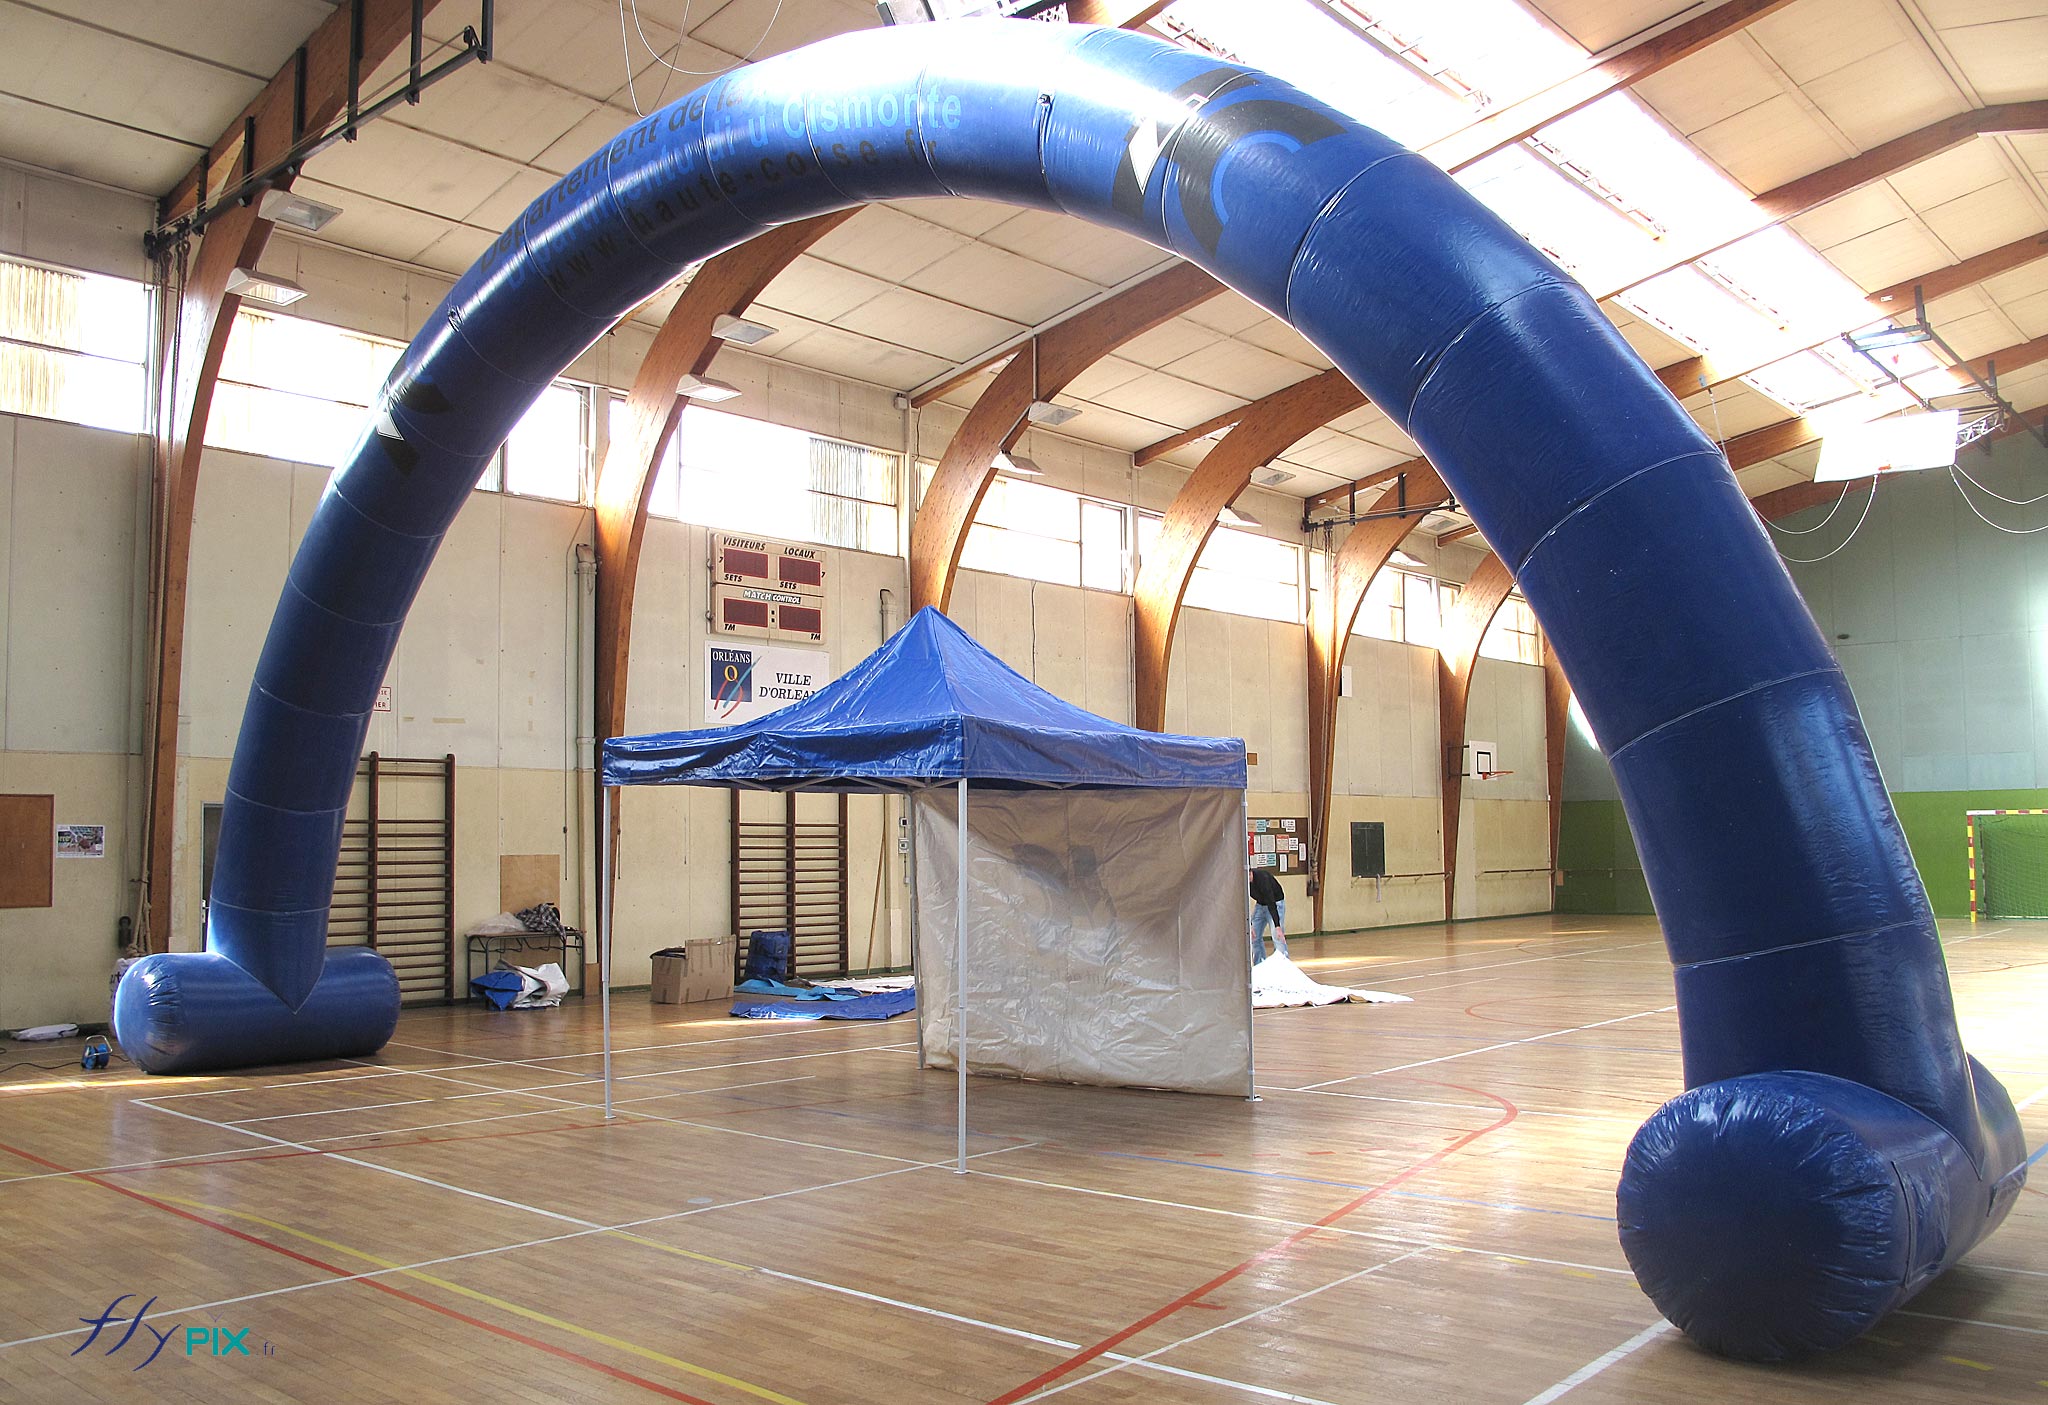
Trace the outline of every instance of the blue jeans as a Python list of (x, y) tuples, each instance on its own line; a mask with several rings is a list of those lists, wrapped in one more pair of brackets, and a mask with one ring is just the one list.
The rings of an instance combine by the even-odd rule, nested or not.
[(1275, 952), (1286, 957), (1288, 949), (1284, 936), (1284, 928), (1286, 916), (1286, 900), (1282, 899), (1278, 904), (1279, 922), (1275, 922), (1272, 913), (1262, 904), (1253, 906), (1250, 945), (1251, 961), (1255, 966), (1264, 956), (1264, 942), (1267, 932), (1271, 930)]

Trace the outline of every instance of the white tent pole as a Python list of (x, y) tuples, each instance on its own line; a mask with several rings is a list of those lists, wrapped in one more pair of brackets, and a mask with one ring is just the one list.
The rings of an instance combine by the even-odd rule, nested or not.
[(956, 902), (956, 1067), (957, 1089), (956, 1129), (957, 1137), (957, 1174), (966, 1174), (967, 1112), (967, 1080), (968, 1064), (966, 1031), (967, 997), (966, 969), (968, 918), (967, 913), (968, 881), (967, 779), (963, 774), (958, 783)]
[[(1247, 1101), (1260, 1101), (1256, 1089), (1255, 1060), (1255, 1041), (1253, 1037), (1254, 1010), (1251, 972), (1251, 952), (1248, 938), (1252, 913), (1247, 882), (1243, 926), (1247, 938), (1238, 944), (1244, 949), (1246, 964), (1245, 996), (1247, 1012)], [(1248, 847), (1248, 791), (1241, 798), (1240, 845)]]
[(613, 860), (611, 834), (617, 793), (615, 788), (606, 785), (601, 792), (599, 849), (600, 919), (598, 936), (602, 1015), (602, 1042), (605, 1118), (610, 1121), (614, 1117), (611, 1009), (612, 947), (613, 910), (616, 894), (612, 879)]

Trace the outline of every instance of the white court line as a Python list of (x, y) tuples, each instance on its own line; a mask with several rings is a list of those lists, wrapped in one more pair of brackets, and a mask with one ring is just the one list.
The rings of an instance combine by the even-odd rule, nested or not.
[[(614, 1081), (618, 1083), (787, 1062), (826, 1058), (868, 1052), (901, 1052), (915, 1050), (915, 1043), (860, 1046), (715, 1064), (682, 1066), (617, 1076)], [(505, 1096), (536, 1096), (560, 1089), (594, 1090), (598, 1085), (593, 1078), (580, 1077), (560, 1082), (522, 1087), (502, 1087), (470, 1079), (454, 1079), (451, 1070), (437, 1069), (406, 1070), (412, 1076), (459, 1083), (482, 1091), (441, 1100), (453, 1101), (474, 1097)], [(591, 1108), (602, 1104), (571, 1099), (553, 1099), (572, 1106)], [(249, 1121), (269, 1119), (243, 1119)]]
[(1672, 1329), (1671, 1324), (1661, 1319), (1619, 1346), (1609, 1351), (1528, 1400), (1524, 1405), (1549, 1405)]
[[(768, 1276), (881, 1305), (1021, 1339), (1067, 1351), (1079, 1350), (1081, 1344), (885, 1296), (770, 1269), (759, 1269)], [(1104, 1352), (1104, 1356), (1119, 1363), (1233, 1388), (1267, 1398), (1313, 1405), (1331, 1405), (1313, 1397), (1292, 1394), (1241, 1381), (1170, 1366), (1114, 1352)]]
[[(850, 1155), (895, 1161), (911, 1161), (915, 1163), (915, 1159), (815, 1142), (674, 1117), (646, 1111), (637, 1111), (627, 1115), (638, 1119), (661, 1122), (703, 1130)], [(596, 1110), (598, 1104), (578, 1102), (570, 1099), (555, 1098), (541, 1092), (530, 1090), (505, 1090), (517, 1094), (588, 1111)], [(448, 1075), (422, 1075), (465, 1086), (487, 1086)], [(446, 1101), (452, 1102), (471, 1095), (459, 1095)], [(803, 1055), (794, 1058), (820, 1057), (824, 1055)], [(1001, 1134), (972, 1133), (976, 1136), (988, 1136)], [(780, 1062), (788, 1060), (777, 1059), (764, 1062)], [(645, 1101), (659, 1100), (650, 1098)]]
[[(1155, 1358), (1167, 1352), (1286, 1308), (1312, 1297), (1387, 1269), (1429, 1251), (1417, 1249), (1244, 1314), (1217, 1325), (1169, 1343), (1137, 1357), (1119, 1361), (1116, 1365), (1053, 1385), (1024, 1398), (1020, 1405), (1027, 1405), (1112, 1374), (1130, 1365), (1157, 1365)], [(1325, 1405), (1315, 1397), (1279, 1391), (1261, 1391), (1265, 1394), (1282, 1400), (1304, 1402), (1308, 1405)]]
[[(154, 1095), (157, 1102), (286, 1090), (340, 1083), (362, 1082), (432, 1072), (467, 1071), (503, 1067), (536, 1067), (560, 1060), (602, 1057), (602, 1050), (529, 1059), (488, 1059), (392, 1040), (391, 1046), (419, 1049), (467, 1062), (430, 1069), (372, 1063), (355, 1059), (343, 1060), (367, 1071), (329, 1078), (302, 1078), (279, 1082)], [(613, 1056), (772, 1038), (787, 1038), (825, 1033), (857, 1032), (812, 1028), (793, 1028), (781, 1031), (676, 1042), (671, 1044), (615, 1049)], [(889, 1045), (852, 1045), (836, 1052), (851, 1052), (858, 1049), (894, 1047)], [(710, 1064), (689, 1067), (717, 1068), (728, 1065)], [(598, 1079), (600, 1074), (584, 1075), (586, 1081)], [(566, 1070), (544, 1070), (558, 1073)]]
[[(985, 1178), (998, 1179), (1081, 1194), (1263, 1223), (1290, 1229), (1308, 1230), (1454, 1254), (1469, 1254), (1616, 1276), (1634, 1277), (1629, 1270), (1525, 1254), (1513, 1250), (1442, 1243), (1417, 1235), (1409, 1237), (1384, 1229), (1363, 1229), (1295, 1220), (1279, 1216), (1234, 1210), (1094, 1188), (1010, 1173), (980, 1171)], [(1421, 1226), (1401, 1226), (1412, 1231)]]
[[(1661, 940), (1594, 947), (1584, 951), (1569, 952), (1466, 967), (1448, 967), (1443, 970), (1393, 978), (1388, 984), (1441, 977), (1459, 977), (1481, 971), (1597, 955), (1647, 946), (1662, 946)], [(1332, 967), (1318, 972), (1325, 974), (1351, 969), (1346, 967)]]
[(1568, 1035), (1670, 1012), (1677, 1007), (1667, 1006), (1626, 1016), (1564, 1029), (1401, 1065), (1340, 1077), (1286, 1091), (1311, 1092), (1354, 1079), (1385, 1075), (1534, 1043)]
[[(599, 1226), (563, 1234), (392, 1267), (342, 1275), (168, 1310), (167, 1316), (176, 1316), (362, 1280), (367, 1280), (594, 1235), (616, 1233), (656, 1223), (924, 1170), (952, 1170), (952, 1160), (916, 1163), (855, 1178), (607, 1226)], [(1070, 1351), (1080, 1349), (1076, 1343), (766, 1267), (741, 1264), (741, 1270), (824, 1291)], [(1182, 1378), (1194, 1379), (1267, 1398), (1324, 1405), (1329, 1403), (1223, 1377), (1144, 1361), (1114, 1353), (1105, 1354), (1120, 1362)], [(82, 1335), (87, 1329), (83, 1327), (0, 1342), (0, 1350)], [(971, 1154), (970, 1161), (1037, 1146), (1037, 1142)]]
[[(134, 1104), (168, 1115), (295, 1150), (316, 1151), (330, 1159), (498, 1205), (593, 1230), (605, 1228), (593, 1221), (475, 1190), (373, 1161), (364, 1160), (339, 1151), (325, 1150), (235, 1125), (212, 1121), (187, 1112), (160, 1106), (147, 1098), (132, 1099)], [(633, 1113), (634, 1117), (701, 1127), (716, 1131), (733, 1130), (645, 1113)], [(846, 1152), (846, 1149), (753, 1133), (737, 1133), (792, 1144), (811, 1146), (822, 1150)], [(550, 1098), (542, 1093), (508, 1090), (567, 1106), (591, 1110), (590, 1106), (565, 1099)], [(911, 1159), (867, 1152), (850, 1152), (850, 1154), (901, 1162)], [(445, 1081), (461, 1084), (471, 1082), (436, 1074)], [(372, 1152), (376, 1148), (361, 1148)]]
[(2026, 1110), (2048, 1096), (2048, 1085), (2044, 1085), (2042, 1088), (2023, 1101), (2015, 1105), (2016, 1112)]
[(2048, 1337), (2048, 1329), (2040, 1328), (1903, 1309), (1896, 1309), (1894, 1315), (1904, 1317), (1945, 1322), (2036, 1336)]
[[(17, 1183), (158, 1169), (174, 1169), (191, 1161), (229, 1164), (262, 1156), (260, 1147), (205, 1150), (178, 1156), (0, 1178), (0, 1188)], [(597, 1105), (550, 1098), (554, 1106), (526, 1111), (407, 1126), (352, 1132), (304, 1140), (303, 1146), (316, 1149), (323, 1144), (477, 1125), (490, 1122), (595, 1110)], [(745, 1089), (815, 1080), (815, 1074), (762, 1080), (702, 1089), (691, 1089), (616, 1100), (618, 1106), (687, 1097), (713, 1095)], [(356, 1149), (368, 1152), (395, 1148), (371, 1145)], [(222, 1123), (224, 1130), (239, 1130), (239, 1124)], [(424, 1099), (415, 1102), (455, 1101)], [(249, 1156), (237, 1156), (238, 1151), (248, 1151)], [(336, 1109), (344, 1112), (364, 1109)]]
[[(1325, 1087), (1295, 1088), (1273, 1085), (1259, 1085), (1258, 1092), (1304, 1094), (1412, 1106), (1498, 1113), (1498, 1107), (1492, 1105), (1459, 1103), (1344, 1092)], [(1536, 1110), (1521, 1107), (1519, 1115), (1525, 1117), (1543, 1117), (1584, 1121), (1638, 1123), (1647, 1115), (1597, 1114)]]
[[(1387, 960), (1346, 960), (1341, 957), (1308, 957), (1302, 968), (1314, 974), (1319, 972), (1372, 971), (1389, 970), (1396, 967), (1427, 962), (1442, 962), (1452, 958), (1441, 952), (1434, 954)], [(1588, 945), (1585, 951), (1561, 953), (1555, 955), (1587, 955), (1599, 950), (1625, 949), (1619, 946), (1602, 946)], [(1560, 943), (1584, 945), (1601, 939), (1573, 936)], [(1434, 973), (1418, 973), (1423, 976), (1450, 973), (1446, 971)], [(1302, 937), (1303, 942), (1317, 938)], [(1520, 942), (1517, 948), (1527, 950)]]
[[(837, 1181), (700, 1207), (674, 1213), (574, 1231), (378, 1269), (338, 1275), (168, 1310), (167, 1315), (178, 1315), (424, 1269), (594, 1236), (621, 1232), (671, 1220), (856, 1184), (924, 1169), (953, 1170), (954, 1160), (950, 1159), (914, 1164)], [(0, 1342), (0, 1350), (85, 1334), (83, 1327)], [(970, 1160), (1026, 1148), (1012, 1147), (970, 1154)], [(51, 1173), (73, 1177), (93, 1174), (86, 1170)], [(749, 1265), (737, 1265), (748, 1272), (764, 1271)]]
[[(666, 1051), (727, 1043), (826, 1034), (853, 1036), (871, 1032), (850, 1027), (844, 1022), (819, 1021), (815, 1022), (785, 1022), (784, 1028), (741, 1035), (730, 1035), (643, 1046), (617, 1047), (612, 1051), (615, 1058), (634, 1053)], [(602, 1048), (589, 1051), (523, 1059), (494, 1059), (463, 1065), (473, 1067), (496, 1066), (539, 1066), (572, 1059), (603, 1058)], [(395, 1040), (387, 1041), (392, 1046), (415, 1049), (460, 1060), (475, 1060), (479, 1056)]]

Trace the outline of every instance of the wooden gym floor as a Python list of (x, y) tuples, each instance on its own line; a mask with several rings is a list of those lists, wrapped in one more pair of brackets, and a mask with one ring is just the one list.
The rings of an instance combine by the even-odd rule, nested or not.
[[(1611, 1216), (1618, 1161), (1639, 1121), (1680, 1086), (1668, 964), (1649, 919), (1518, 918), (1295, 943), (1317, 975), (1412, 994), (1415, 1004), (1261, 1013), (1256, 1023), (1263, 1102), (977, 1080), (971, 1087), (974, 1175), (953, 1175), (953, 1079), (916, 1070), (913, 1025), (745, 1024), (711, 1006), (653, 1007), (637, 992), (618, 999), (622, 1117), (607, 1126), (599, 1110), (596, 1002), (548, 1013), (410, 1012), (379, 1059), (215, 1079), (151, 1080), (132, 1070), (0, 1076), (0, 1400), (356, 1402), (666, 1400), (744, 1402), (1295, 1401), (1506, 1405), (1648, 1401), (2048, 1402), (2048, 1189), (2029, 1187), (2001, 1233), (1858, 1346), (1798, 1369), (1762, 1369), (1713, 1360), (1664, 1327), (1625, 1271)], [(2025, 1105), (2029, 1148), (2048, 1142), (2048, 926), (1951, 924), (1950, 959), (1968, 1043)]]

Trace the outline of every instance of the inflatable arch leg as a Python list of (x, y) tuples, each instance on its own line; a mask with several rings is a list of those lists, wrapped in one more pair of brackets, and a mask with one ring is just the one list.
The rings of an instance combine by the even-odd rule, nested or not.
[(984, 21), (850, 34), (731, 73), (634, 125), (537, 200), (454, 288), (401, 359), (295, 560), (255, 678), (229, 785), (207, 954), (149, 958), (125, 978), (116, 1027), (143, 1067), (171, 1071), (364, 1050), (388, 1037), (396, 997), (365, 953), (326, 958), (322, 942), (342, 813), (369, 710), (414, 592), (482, 466), (542, 387), (609, 326), (684, 267), (779, 223), (878, 199), (964, 195), (1070, 212), (1189, 258), (1301, 330), (1416, 439), (1516, 573), (1613, 764), (1675, 964), (1688, 1091), (1651, 1118), (1631, 1149), (1619, 1193), (1623, 1242), (1642, 1284), (1672, 1321), (1719, 1352), (1772, 1359), (1845, 1343), (1925, 1284), (2001, 1221), (2024, 1175), (2017, 1122), (2004, 1090), (1962, 1052), (1933, 920), (1842, 675), (1722, 459), (1576, 285), (1429, 162), (1273, 78), (1122, 31)]

